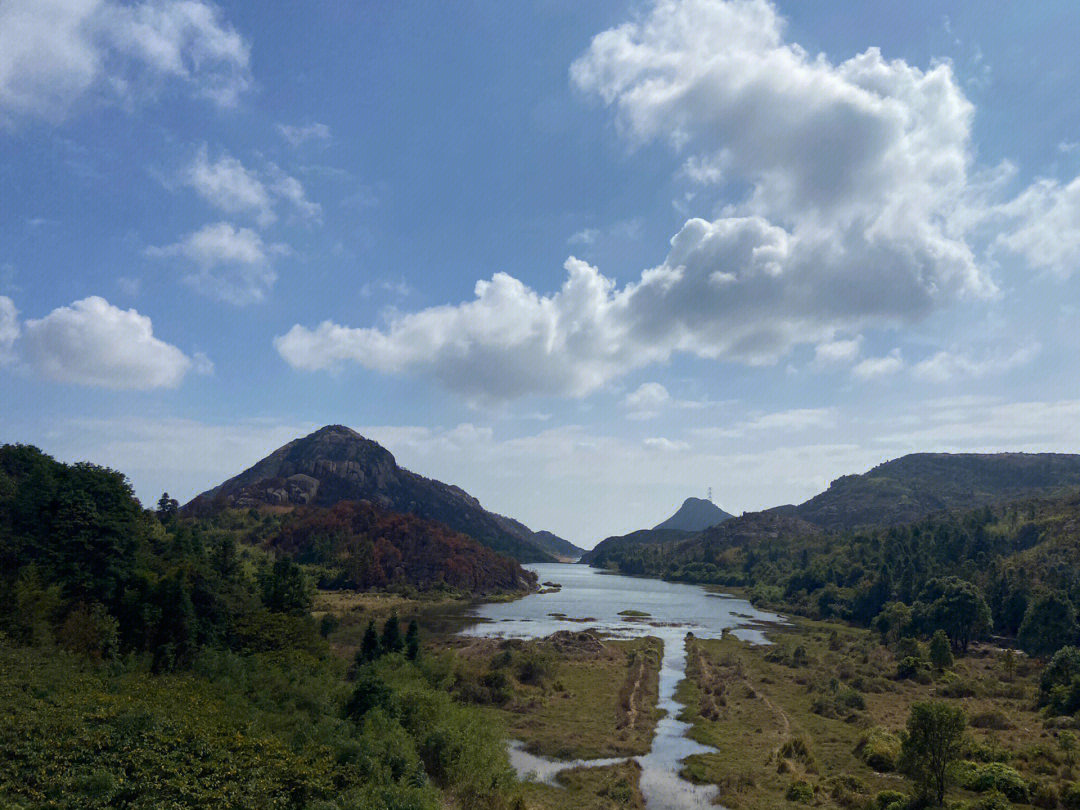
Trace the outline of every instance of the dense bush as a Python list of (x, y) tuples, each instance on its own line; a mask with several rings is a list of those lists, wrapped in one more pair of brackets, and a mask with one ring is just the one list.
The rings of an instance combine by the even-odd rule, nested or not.
[(1027, 803), (1030, 797), (1028, 782), (1014, 769), (1000, 762), (983, 763), (964, 762), (958, 764), (954, 772), (956, 780), (963, 788), (977, 792), (998, 791), (1012, 801)]
[(856, 750), (857, 755), (870, 767), (879, 772), (890, 772), (896, 769), (899, 761), (901, 747), (899, 737), (878, 726), (869, 730), (861, 739)]

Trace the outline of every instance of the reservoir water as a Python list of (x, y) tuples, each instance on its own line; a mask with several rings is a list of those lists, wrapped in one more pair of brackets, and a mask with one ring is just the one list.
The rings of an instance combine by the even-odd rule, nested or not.
[[(658, 724), (650, 752), (635, 758), (642, 767), (641, 786), (649, 810), (680, 810), (709, 807), (716, 792), (713, 788), (693, 785), (678, 776), (681, 761), (692, 754), (715, 751), (684, 736), (690, 726), (676, 719), (682, 708), (674, 699), (675, 689), (684, 676), (686, 659), (685, 638), (688, 631), (699, 637), (719, 637), (726, 630), (747, 641), (766, 644), (761, 625), (783, 621), (781, 616), (758, 610), (744, 600), (707, 591), (701, 587), (605, 573), (583, 565), (549, 564), (530, 566), (541, 582), (552, 581), (562, 585), (558, 592), (532, 594), (514, 602), (478, 605), (472, 614), (481, 621), (461, 631), (468, 636), (539, 639), (560, 630), (581, 630), (589, 627), (619, 638), (654, 636), (663, 640), (664, 649), (659, 682), (659, 707), (667, 712)], [(626, 758), (564, 762), (533, 756), (518, 747), (511, 749), (511, 760), (522, 776), (531, 775), (550, 782), (559, 770), (582, 765), (606, 765)], [(630, 621), (619, 613), (630, 609), (650, 614), (648, 621)]]

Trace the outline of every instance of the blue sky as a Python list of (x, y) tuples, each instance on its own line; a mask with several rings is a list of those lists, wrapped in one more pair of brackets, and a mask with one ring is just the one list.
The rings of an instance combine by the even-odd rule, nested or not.
[(733, 512), (806, 499), (835, 477), (911, 451), (1080, 450), (1080, 179), (1080, 9), (1073, 3), (1010, 4), (990, 14), (978, 4), (754, 2), (293, 3), (273, 9), (249, 3), (0, 0), (0, 440), (31, 442), (65, 460), (89, 459), (125, 470), (144, 502), (166, 489), (185, 500), (296, 436), (327, 423), (345, 423), (384, 443), (405, 467), (464, 486), (490, 508), (585, 544), (662, 520), (687, 496), (705, 493)]

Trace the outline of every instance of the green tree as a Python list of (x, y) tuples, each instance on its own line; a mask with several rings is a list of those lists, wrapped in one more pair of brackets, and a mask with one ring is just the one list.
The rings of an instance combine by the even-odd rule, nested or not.
[(419, 628), (416, 620), (412, 619), (409, 623), (405, 637), (405, 644), (406, 656), (408, 660), (415, 660), (418, 658), (420, 649)]
[(381, 645), (384, 652), (388, 653), (399, 652), (404, 649), (404, 641), (401, 635), (400, 624), (397, 614), (395, 610), (386, 621), (384, 625), (381, 641)]
[(984, 636), (991, 628), (991, 613), (981, 591), (972, 583), (954, 576), (932, 580), (923, 592), (918, 613), (925, 632), (932, 633), (938, 629), (944, 630), (951, 641), (954, 650), (966, 654), (970, 642)]
[(944, 630), (938, 629), (932, 636), (929, 647), (929, 653), (930, 661), (937, 670), (942, 671), (949, 668), (953, 665), (953, 658), (948, 637)]
[(1050, 656), (1060, 648), (1075, 643), (1078, 633), (1075, 609), (1066, 596), (1058, 592), (1050, 592), (1039, 595), (1029, 606), (1019, 630), (1018, 639), (1020, 645), (1029, 655), (1041, 657)]
[(264, 571), (261, 579), (263, 604), (271, 611), (296, 615), (304, 615), (309, 611), (312, 599), (307, 580), (301, 567), (287, 557), (279, 557), (272, 567)]
[(912, 779), (921, 796), (940, 805), (943, 800), (948, 781), (949, 765), (959, 757), (966, 723), (966, 716), (961, 708), (938, 702), (920, 702), (912, 705), (907, 724), (907, 732), (902, 742), (900, 766), (902, 771)]
[(168, 492), (163, 492), (157, 503), (156, 515), (162, 523), (169, 523), (177, 516), (179, 509), (179, 504), (177, 500), (169, 496)]
[(901, 602), (891, 602), (885, 606), (875, 619), (873, 623), (876, 630), (881, 634), (882, 642), (890, 645), (894, 644), (903, 636), (907, 634), (912, 618), (911, 607)]
[(177, 571), (162, 581), (155, 590), (156, 612), (159, 618), (154, 632), (152, 668), (154, 672), (172, 671), (185, 668), (191, 665), (198, 649), (196, 633), (196, 615), (184, 573)]
[(362, 639), (361, 648), (359, 654), (359, 659), (366, 663), (376, 660), (382, 654), (382, 647), (373, 619), (368, 624)]
[(1072, 646), (1065, 646), (1057, 651), (1041, 675), (1038, 702), (1040, 706), (1049, 705), (1059, 712), (1072, 713), (1080, 708), (1080, 650)]
[(354, 689), (345, 707), (346, 716), (355, 721), (361, 720), (365, 714), (376, 708), (381, 708), (388, 711), (393, 711), (393, 690), (372, 666), (366, 666), (359, 672)]

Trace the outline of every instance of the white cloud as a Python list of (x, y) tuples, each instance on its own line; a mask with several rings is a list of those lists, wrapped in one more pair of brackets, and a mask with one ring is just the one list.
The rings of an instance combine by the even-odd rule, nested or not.
[(289, 204), (299, 219), (306, 222), (321, 222), (322, 210), (320, 204), (308, 201), (303, 185), (296, 178), (286, 174), (273, 165), (271, 169), (276, 178), (271, 185), (271, 189), (277, 197)]
[(828, 428), (835, 427), (837, 420), (836, 408), (802, 408), (759, 415), (746, 423), (747, 428), (753, 430), (782, 431), (799, 431), (815, 428)]
[(266, 227), (278, 219), (273, 206), (283, 200), (302, 221), (319, 221), (322, 213), (321, 206), (308, 200), (302, 184), (294, 177), (288, 175), (271, 163), (265, 180), (256, 172), (247, 168), (237, 159), (225, 153), (212, 162), (209, 158), (207, 146), (203, 143), (190, 165), (181, 173), (181, 182), (195, 190), (202, 198), (218, 209), (230, 214), (250, 213), (261, 227)]
[(272, 257), (289, 253), (288, 247), (282, 244), (266, 244), (256, 232), (247, 228), (237, 228), (229, 223), (219, 222), (189, 234), (173, 245), (147, 248), (147, 254), (154, 257), (181, 257), (197, 265), (198, 272), (187, 276), (185, 281), (207, 296), (239, 305), (247, 304), (263, 300), (277, 278), (271, 265)]
[(1031, 267), (1050, 271), (1062, 276), (1069, 276), (1080, 268), (1080, 176), (1066, 185), (1047, 179), (1037, 181), (1008, 203), (999, 207), (996, 212), (1014, 221), (1013, 230), (1000, 234), (995, 245), (1023, 257)]
[[(960, 225), (979, 222), (977, 215), (954, 216), (955, 210), (973, 205), (971, 123), (974, 111), (946, 62), (923, 70), (870, 49), (838, 65), (784, 40), (782, 20), (765, 0), (660, 0), (643, 16), (600, 34), (570, 69), (574, 85), (614, 108), (618, 131), (634, 146), (662, 140), (684, 157), (683, 172), (699, 184), (730, 179), (750, 190), (715, 220), (689, 219), (672, 240), (668, 258), (623, 288), (581, 260), (567, 260), (567, 279), (560, 290), (547, 295), (502, 272), (477, 285), (475, 300), (392, 317), (385, 328), (352, 328), (329, 322), (314, 328), (296, 325), (275, 344), (293, 367), (318, 370), (349, 361), (384, 372), (425, 374), (470, 397), (508, 398), (528, 394), (585, 395), (621, 375), (681, 353), (746, 364), (774, 363), (799, 344), (829, 344), (836, 333), (908, 324), (963, 297), (989, 297), (998, 291)], [(883, 373), (901, 362), (896, 358), (862, 363), (859, 374)], [(831, 347), (851, 357), (856, 345)]]
[(866, 358), (853, 367), (852, 372), (856, 377), (865, 380), (881, 379), (898, 373), (905, 366), (899, 349), (894, 349), (886, 355), (881, 357)]
[(568, 244), (575, 245), (591, 245), (595, 243), (600, 234), (599, 230), (595, 228), (585, 228), (575, 233), (567, 240)]
[(990, 355), (979, 358), (975, 358), (964, 352), (940, 351), (914, 365), (913, 372), (916, 376), (934, 382), (946, 382), (958, 379), (983, 377), (994, 374), (999, 374), (1028, 363), (1039, 353), (1041, 347), (1036, 343), (1018, 349), (1009, 354)]
[(1080, 400), (1006, 402), (991, 398), (966, 397), (961, 399), (926, 403), (909, 430), (896, 430), (890, 433), (883, 432), (877, 439), (883, 444), (901, 447), (906, 451), (931, 449), (941, 452), (989, 452), (1012, 451), (1037, 452), (1077, 452), (1080, 448)]
[(679, 440), (673, 440), (663, 437), (650, 437), (643, 440), (644, 446), (651, 450), (657, 450), (663, 452), (678, 452), (688, 450), (690, 446), (687, 442)]
[(658, 382), (649, 382), (641, 385), (634, 391), (626, 395), (621, 404), (627, 411), (628, 418), (638, 420), (650, 419), (658, 415), (660, 411), (670, 404), (672, 399), (666, 388)]
[(6, 0), (0, 7), (0, 124), (10, 125), (20, 118), (40, 118), (51, 121), (63, 120), (85, 97), (129, 103), (153, 91), (166, 79), (184, 83), (194, 95), (206, 97), (223, 106), (232, 106), (251, 83), (249, 68), (249, 46), (224, 18), (217, 6), (195, 0), (157, 0), (133, 4), (102, 0)]
[(815, 349), (814, 363), (819, 366), (840, 365), (852, 364), (860, 356), (862, 337), (858, 336), (853, 339), (840, 339), (818, 344)]
[(123, 310), (113, 306), (101, 297), (89, 297), (66, 307), (59, 307), (41, 319), (25, 321), (21, 343), (28, 364), (45, 377), (60, 382), (116, 389), (176, 388), (193, 363), (181, 350), (154, 337), (150, 318), (133, 309)]
[(192, 162), (182, 173), (181, 179), (184, 184), (192, 188), (205, 200), (215, 207), (230, 214), (253, 213), (260, 225), (268, 225), (277, 218), (273, 211), (271, 195), (256, 173), (245, 168), (240, 161), (228, 155), (223, 155), (213, 162), (209, 161), (207, 145), (203, 144)]
[(744, 439), (755, 434), (772, 436), (779, 433), (795, 433), (811, 429), (824, 430), (835, 428), (838, 416), (836, 408), (805, 408), (757, 414), (748, 419), (744, 419), (730, 426), (695, 428), (690, 431), (693, 436), (700, 440), (713, 441), (727, 439)]
[(192, 356), (193, 369), (196, 374), (207, 376), (214, 374), (214, 363), (204, 352), (195, 352)]
[[(635, 369), (666, 361), (678, 353), (749, 365), (775, 363), (800, 343), (815, 345), (817, 364), (857, 361), (858, 342), (836, 340), (834, 335), (906, 325), (963, 299), (998, 295), (985, 255), (988, 223), (1004, 221), (1002, 246), (1060, 270), (1080, 253), (1079, 180), (1067, 186), (1037, 184), (1011, 202), (998, 204), (1010, 166), (987, 171), (975, 166), (971, 127), (974, 110), (946, 61), (924, 69), (884, 57), (875, 47), (837, 64), (785, 40), (783, 20), (766, 0), (659, 0), (640, 17), (597, 35), (569, 72), (574, 85), (614, 109), (617, 130), (633, 146), (662, 141), (683, 159), (681, 173), (696, 184), (723, 182), (748, 191), (713, 220), (690, 218), (672, 240), (668, 258), (621, 289), (600, 270), (572, 257), (566, 262), (567, 278), (560, 290), (545, 294), (502, 272), (477, 283), (474, 300), (408, 313), (393, 313), (384, 327), (354, 328), (327, 321), (314, 328), (297, 324), (274, 343), (293, 367), (315, 371), (351, 362), (383, 372), (424, 374), (473, 399), (505, 399), (532, 394), (583, 396)], [(853, 369), (858, 378), (881, 377), (904, 367), (896, 352), (886, 358), (866, 358)], [(587, 229), (571, 238), (587, 246), (598, 237)]]
[(13, 360), (13, 347), (20, 334), (20, 329), (17, 310), (12, 299), (5, 296), (0, 296), (0, 366)]
[(295, 147), (299, 146), (310, 140), (311, 141), (325, 142), (330, 140), (331, 134), (328, 126), (321, 123), (314, 123), (302, 126), (294, 125), (278, 124), (277, 128), (286, 141), (291, 145)]
[(676, 353), (754, 364), (773, 363), (798, 343), (827, 341), (837, 329), (854, 329), (869, 322), (897, 323), (925, 313), (952, 293), (949, 279), (924, 272), (876, 275), (899, 259), (870, 247), (857, 264), (829, 276), (823, 246), (796, 245), (790, 233), (756, 216), (689, 221), (673, 240), (668, 259), (621, 289), (592, 266), (571, 257), (566, 263), (567, 278), (559, 292), (544, 296), (503, 272), (477, 284), (474, 301), (392, 316), (387, 328), (349, 328), (328, 321), (313, 329), (298, 325), (274, 341), (279, 352), (295, 369), (328, 369), (346, 362), (389, 373), (417, 372), (435, 377), (450, 388), (471, 397), (508, 398), (529, 394), (585, 395), (626, 372), (666, 360)]

